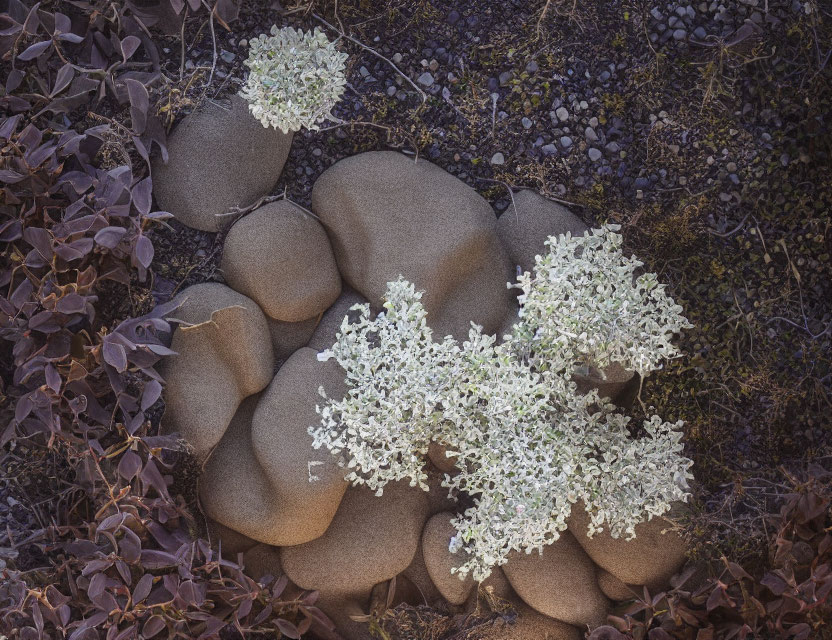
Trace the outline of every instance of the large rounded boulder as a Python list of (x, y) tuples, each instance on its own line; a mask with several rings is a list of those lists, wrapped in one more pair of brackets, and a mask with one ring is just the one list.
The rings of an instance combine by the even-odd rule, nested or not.
[(212, 453), (204, 467), (199, 487), (201, 505), (207, 516), (225, 526), (257, 542), (273, 544), (282, 540), (288, 527), (285, 518), (286, 511), (282, 504), (273, 498), (274, 490), (254, 454), (251, 443), (251, 425), (259, 396), (253, 396), (243, 402), (224, 436)]
[(246, 295), (258, 303), (266, 315), (275, 320), (295, 323), (319, 316), (337, 299), (341, 291), (341, 280), (327, 235), (321, 224), (309, 213), (287, 200), (281, 200), (264, 205), (242, 218), (233, 225), (226, 236), (221, 266), (227, 283), (237, 291)]
[[(669, 520), (657, 516), (635, 526), (636, 537), (630, 541), (622, 537), (614, 538), (607, 532), (595, 533), (591, 538), (586, 535), (590, 519), (581, 503), (573, 507), (567, 526), (583, 548), (596, 564), (627, 585), (645, 585), (652, 591), (664, 588), (672, 577), (683, 565), (686, 555), (686, 545)], [(681, 505), (675, 505), (675, 511), (681, 510)]]
[(506, 315), (511, 297), (505, 285), (512, 277), (512, 268), (496, 233), (497, 220), (491, 206), (469, 186), (430, 162), (414, 159), (395, 152), (381, 151), (360, 154), (340, 161), (325, 172), (314, 184), (311, 205), (330, 235), (340, 271), (346, 282), (376, 306), (381, 303), (388, 282), (402, 276), (425, 293), (422, 300), (428, 313), (428, 322), (439, 336), (451, 334), (458, 338), (466, 338), (471, 321), (483, 326), (488, 334), (497, 329)]
[(266, 128), (249, 113), (247, 101), (234, 95), (229, 108), (210, 102), (183, 120), (167, 140), (169, 158), (166, 164), (159, 160), (154, 162), (152, 171), (155, 196), (161, 209), (171, 212), (182, 224), (204, 231), (217, 231), (223, 224), (223, 215), (233, 208), (250, 206), (269, 193), (278, 180), (287, 159), (293, 134), (284, 134), (275, 128)]
[(269, 481), (271, 489), (268, 498), (278, 516), (279, 526), (271, 529), (269, 544), (283, 546), (302, 544), (323, 535), (335, 515), (347, 486), (345, 471), (326, 448), (314, 449), (308, 427), (320, 422), (315, 406), (324, 402), (318, 391), (322, 386), (329, 397), (339, 399), (346, 391), (343, 369), (334, 360), (320, 362), (314, 349), (302, 348), (294, 353), (284, 364), (262, 396), (253, 417), (250, 438), (256, 461)]
[(252, 300), (221, 284), (207, 283), (188, 288), (176, 299), (182, 304), (172, 314), (180, 323), (173, 335), (171, 347), (177, 354), (164, 359), (160, 368), (167, 385), (165, 397), (166, 407), (163, 425), (166, 432), (178, 432), (189, 442), (198, 458), (204, 458), (221, 439), (243, 399), (262, 390), (273, 379), (274, 359), (266, 317)]
[(455, 605), (462, 605), (475, 587), (475, 583), (470, 574), (462, 578), (451, 570), (458, 568), (465, 561), (466, 557), (460, 553), (452, 553), (449, 549), (451, 538), (458, 533), (451, 523), (454, 513), (444, 512), (433, 516), (428, 520), (422, 535), (422, 552), (428, 572), (435, 586), (448, 602)]
[(565, 530), (557, 541), (544, 547), (542, 553), (513, 553), (503, 570), (512, 587), (523, 601), (537, 611), (553, 618), (581, 627), (603, 625), (610, 603), (598, 587), (595, 566), (571, 534)]
[(306, 589), (324, 589), (361, 601), (367, 597), (375, 584), (389, 580), (407, 568), (414, 558), (428, 511), (427, 494), (414, 490), (405, 483), (388, 483), (381, 497), (365, 487), (349, 487), (329, 527), (322, 536), (308, 543), (281, 548), (281, 563), (286, 574), (296, 585)]
[(536, 256), (548, 252), (545, 243), (549, 236), (565, 235), (568, 231), (573, 236), (582, 235), (589, 228), (577, 216), (561, 205), (549, 200), (532, 190), (522, 190), (513, 195), (513, 206), (509, 206), (500, 217), (498, 223), (498, 234), (507, 250), (512, 263), (522, 271), (533, 271)]

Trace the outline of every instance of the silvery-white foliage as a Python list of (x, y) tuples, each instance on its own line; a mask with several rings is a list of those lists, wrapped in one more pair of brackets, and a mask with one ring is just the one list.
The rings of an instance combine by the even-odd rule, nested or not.
[(331, 117), (331, 111), (342, 95), (346, 87), (345, 66), (347, 54), (340, 52), (319, 28), (310, 33), (288, 27), (279, 28), (273, 25), (270, 36), (263, 34), (251, 40), (249, 47), (249, 56), (245, 63), (251, 71), (240, 95), (248, 101), (251, 113), (266, 127), (272, 126), (285, 132), (299, 130), (303, 127), (316, 131), (321, 121)]
[[(557, 540), (575, 503), (583, 502), (591, 518), (588, 536), (607, 528), (613, 537), (634, 537), (636, 524), (666, 512), (673, 502), (686, 500), (691, 461), (682, 455), (680, 423), (668, 424), (655, 415), (643, 424), (643, 437), (633, 439), (628, 432), (629, 419), (595, 393), (579, 394), (571, 376), (576, 367), (588, 361), (603, 367), (613, 360), (646, 372), (657, 368), (661, 358), (677, 355), (669, 341), (672, 333), (687, 324), (674, 302), (662, 292), (656, 297), (655, 275), (633, 283), (634, 261), (622, 258), (615, 228), (605, 228), (580, 238), (549, 238), (550, 256), (538, 257), (536, 275), (521, 278), (527, 310), (510, 339), (501, 345), (473, 324), (466, 342), (458, 343), (450, 337), (435, 343), (415, 286), (401, 279), (389, 283), (383, 312), (371, 320), (369, 305), (355, 305), (361, 316), (352, 323), (345, 317), (333, 348), (318, 355), (321, 360), (334, 357), (345, 370), (349, 390), (342, 400), (327, 399), (318, 409), (322, 423), (309, 429), (316, 447), (327, 446), (349, 470), (347, 480), (382, 492), (386, 482), (405, 479), (427, 490), (424, 461), (430, 441), (441, 443), (458, 461), (459, 474), (444, 476), (443, 487), (470, 495), (474, 505), (452, 520), (457, 531), (449, 548), (466, 553), (458, 572), (482, 580), (514, 550), (529, 552)], [(625, 298), (621, 303), (597, 301), (598, 279), (590, 267), (607, 269), (605, 294)], [(565, 296), (575, 322), (570, 325), (557, 297)], [(601, 313), (614, 327), (591, 321), (591, 313)], [(549, 280), (558, 276), (567, 280), (563, 286)], [(570, 270), (569, 261), (584, 261)], [(627, 345), (628, 337), (641, 342)], [(579, 288), (595, 284), (590, 292)], [(571, 334), (563, 339), (558, 330)]]
[(404, 479), (427, 490), (424, 457), (443, 416), (437, 409), (452, 383), (446, 363), (453, 361), (458, 347), (449, 336), (444, 342), (434, 342), (426, 321), (426, 313), (420, 301), (421, 295), (411, 283), (401, 280), (389, 283), (383, 311), (371, 320), (369, 305), (356, 305), (351, 309), (359, 311), (359, 317), (353, 323), (345, 316), (335, 343), (330, 350), (319, 354), (319, 360), (334, 357), (345, 370), (348, 391), (341, 401), (331, 399), (318, 410), (322, 418), (320, 427), (310, 429), (316, 449), (323, 445), (342, 458), (343, 465), (351, 470), (346, 479), (356, 484), (366, 484), (380, 495), (386, 482)]
[(521, 306), (519, 323), (515, 325), (512, 340), (519, 352), (529, 356), (536, 367), (557, 370), (584, 365), (603, 369), (613, 362), (644, 375), (661, 367), (663, 360), (678, 357), (678, 351), (671, 341), (674, 334), (691, 325), (682, 314), (682, 309), (666, 292), (653, 273), (635, 274), (643, 264), (634, 257), (624, 257), (618, 225), (607, 225), (587, 232), (580, 238), (568, 234), (547, 239), (548, 254), (536, 256), (535, 274), (526, 272), (518, 278), (518, 284), (510, 286), (523, 290), (518, 299)]

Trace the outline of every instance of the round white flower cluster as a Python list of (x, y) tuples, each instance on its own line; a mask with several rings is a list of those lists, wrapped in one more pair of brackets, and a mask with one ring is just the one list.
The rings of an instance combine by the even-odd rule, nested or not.
[[(668, 341), (673, 330), (689, 325), (651, 275), (632, 278), (637, 261), (623, 259), (615, 227), (606, 227), (579, 238), (549, 238), (550, 255), (537, 258), (536, 276), (521, 276), (524, 307), (513, 333), (502, 345), (472, 324), (467, 341), (460, 343), (449, 336), (434, 342), (418, 292), (408, 281), (389, 282), (384, 310), (371, 320), (369, 305), (355, 305), (361, 316), (352, 323), (345, 317), (335, 344), (318, 358), (335, 358), (345, 370), (348, 391), (342, 400), (329, 399), (318, 409), (322, 424), (309, 428), (316, 448), (326, 446), (349, 470), (348, 481), (367, 485), (381, 495), (386, 482), (405, 479), (427, 490), (424, 461), (430, 442), (438, 442), (457, 460), (458, 474), (445, 476), (443, 484), (452, 493), (465, 492), (474, 504), (452, 522), (457, 531), (449, 547), (466, 555), (457, 572), (482, 580), (514, 550), (530, 552), (558, 539), (574, 504), (582, 500), (592, 518), (588, 536), (606, 527), (614, 537), (634, 537), (636, 524), (668, 510), (672, 502), (687, 500), (690, 460), (682, 455), (680, 424), (668, 424), (655, 415), (644, 423), (643, 436), (633, 439), (628, 430), (629, 419), (594, 391), (580, 395), (571, 375), (584, 364), (602, 367), (615, 361), (644, 373), (660, 367), (661, 359), (677, 355)], [(597, 300), (601, 295), (617, 296), (618, 300)], [(592, 266), (605, 269), (607, 274), (594, 274)]]
[(536, 256), (535, 274), (524, 272), (513, 287), (523, 290), (519, 297), (521, 322), (515, 325), (512, 339), (518, 350), (530, 358), (532, 366), (542, 369), (561, 370), (583, 365), (602, 369), (615, 362), (642, 375), (661, 368), (663, 360), (678, 357), (678, 351), (671, 341), (673, 335), (691, 326), (682, 315), (682, 308), (673, 301), (653, 273), (635, 274), (644, 265), (634, 257), (624, 257), (619, 225), (606, 225), (575, 238), (569, 234), (548, 240), (549, 254)]
[(330, 117), (332, 109), (343, 93), (346, 85), (345, 69), (346, 53), (341, 53), (319, 28), (307, 33), (288, 27), (279, 29), (273, 25), (270, 37), (263, 34), (250, 41), (249, 56), (245, 63), (251, 71), (240, 95), (248, 101), (251, 112), (264, 126), (279, 128), (285, 133), (299, 130), (303, 127), (313, 130), (319, 129), (318, 123)]

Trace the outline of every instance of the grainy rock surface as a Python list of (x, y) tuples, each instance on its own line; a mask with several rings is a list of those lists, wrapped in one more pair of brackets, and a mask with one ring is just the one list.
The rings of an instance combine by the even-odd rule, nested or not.
[(326, 448), (313, 449), (308, 427), (320, 421), (315, 406), (323, 401), (317, 390), (322, 386), (330, 397), (339, 398), (345, 393), (344, 372), (334, 360), (319, 362), (313, 349), (301, 348), (285, 362), (261, 397), (253, 417), (250, 437), (255, 457), (270, 483), (271, 490), (268, 499), (281, 522), (281, 528), (272, 532), (270, 543), (281, 546), (302, 544), (321, 536), (329, 525), (347, 488), (344, 469), (338, 466), (335, 458)]
[(204, 231), (217, 231), (222, 225), (223, 218), (219, 217), (231, 208), (248, 206), (269, 193), (277, 181), (287, 159), (293, 136), (272, 128), (264, 128), (249, 112), (246, 100), (234, 95), (229, 109), (210, 102), (183, 120), (168, 139), (169, 162), (165, 164), (160, 160), (154, 162), (152, 171), (155, 196), (161, 208), (172, 213), (182, 224)]
[(635, 372), (625, 370), (619, 363), (613, 363), (603, 371), (603, 376), (599, 371), (594, 371), (587, 375), (573, 374), (573, 380), (577, 383), (577, 388), (580, 393), (586, 393), (592, 389), (596, 389), (601, 398), (609, 398), (615, 403), (622, 397), (633, 382), (638, 383), (637, 378), (634, 382)]
[(221, 266), (226, 280), (231, 287), (254, 300), (270, 318), (286, 322), (299, 322), (316, 317), (328, 308), (338, 297), (341, 291), (341, 280), (325, 230), (314, 217), (289, 201), (281, 200), (260, 207), (235, 223), (226, 236)]
[(514, 607), (517, 612), (517, 618), (514, 624), (498, 625), (486, 631), (480, 640), (579, 640), (583, 637), (578, 628), (574, 626), (539, 613), (521, 602), (513, 602)]
[[(488, 591), (496, 597), (509, 603), (517, 613), (517, 618), (513, 624), (498, 621), (493, 627), (484, 630), (480, 640), (579, 640), (582, 636), (576, 627), (542, 614), (525, 604), (517, 595), (509, 583), (502, 569), (498, 567), (493, 569), (491, 574), (479, 587), (482, 592)], [(477, 599), (485, 597), (474, 590), (465, 603), (465, 612), (473, 611), (477, 604)]]
[(433, 516), (438, 513), (445, 511), (455, 512), (459, 505), (459, 501), (453, 497), (449, 496), (449, 489), (442, 486), (445, 473), (433, 468), (427, 467), (426, 472), (428, 477), (427, 482), (429, 489), (427, 493), (429, 504), (429, 515)]
[(603, 623), (610, 603), (598, 588), (595, 566), (571, 534), (565, 530), (556, 542), (543, 548), (543, 553), (513, 553), (503, 571), (516, 592), (525, 603), (541, 613), (570, 624), (581, 626), (588, 625), (595, 626)]
[(190, 287), (178, 296), (183, 305), (172, 315), (190, 324), (179, 326), (173, 336), (171, 347), (177, 354), (164, 359), (161, 367), (162, 375), (167, 382), (165, 397), (166, 407), (163, 425), (166, 432), (179, 432), (193, 447), (198, 458), (204, 458), (220, 440), (243, 399), (263, 389), (272, 379), (274, 360), (266, 318), (257, 305), (250, 299), (221, 284), (209, 283)]
[(475, 582), (469, 573), (463, 580), (459, 575), (451, 574), (451, 569), (459, 566), (465, 561), (465, 556), (461, 553), (454, 554), (449, 551), (449, 544), (452, 537), (457, 533), (451, 523), (454, 513), (444, 512), (432, 516), (428, 521), (423, 531), (421, 548), (429, 575), (436, 587), (449, 603), (456, 605), (463, 604), (475, 587)]
[(636, 526), (636, 538), (630, 541), (623, 538), (613, 539), (607, 532), (597, 533), (591, 538), (586, 536), (589, 518), (582, 506), (578, 504), (573, 507), (568, 524), (569, 529), (586, 552), (598, 566), (604, 569), (626, 584), (646, 585), (651, 591), (665, 587), (672, 576), (684, 563), (686, 551), (683, 539), (674, 531), (670, 530), (672, 526), (665, 518), (654, 518), (648, 522), (644, 522)]
[(425, 604), (429, 605), (441, 602), (443, 597), (441, 593), (434, 583), (427, 568), (422, 550), (422, 545), (419, 545), (411, 563), (400, 575), (399, 579), (403, 576), (408, 579), (416, 593), (406, 593), (403, 600), (414, 606)]
[(246, 573), (257, 580), (268, 574), (276, 578), (283, 575), (278, 549), (272, 546), (265, 544), (259, 544), (246, 551), (243, 558)]
[(366, 487), (349, 487), (330, 526), (322, 536), (309, 543), (281, 548), (281, 562), (288, 577), (300, 587), (310, 589), (326, 588), (332, 591), (358, 596), (368, 592), (375, 584), (388, 580), (405, 569), (412, 561), (420, 541), (420, 535), (429, 510), (425, 492), (413, 492), (405, 483), (389, 483), (380, 497)]
[(640, 587), (627, 585), (610, 573), (602, 569), (598, 569), (598, 584), (601, 591), (609, 598), (614, 601), (619, 601), (630, 600), (640, 595), (642, 591)]
[(549, 236), (558, 236), (570, 232), (574, 236), (583, 234), (588, 228), (578, 217), (563, 206), (544, 197), (532, 190), (523, 190), (513, 195), (513, 206), (509, 206), (498, 219), (498, 235), (506, 248), (513, 265), (519, 266), (522, 271), (533, 271), (536, 256), (546, 253), (545, 242)]
[(257, 541), (247, 537), (239, 532), (212, 519), (207, 518), (207, 528), (208, 538), (214, 547), (221, 547), (223, 558), (235, 561), (238, 553), (243, 553), (258, 545)]
[(439, 335), (466, 336), (472, 320), (492, 333), (501, 323), (511, 298), (505, 286), (512, 273), (508, 260), (496, 234), (496, 218), (489, 204), (469, 186), (426, 160), (417, 161), (396, 152), (368, 152), (344, 159), (327, 170), (314, 184), (311, 206), (329, 232), (342, 277), (373, 304), (380, 304), (388, 282), (402, 276), (426, 292), (422, 300), (428, 312), (428, 322)]
[(252, 397), (244, 401), (223, 438), (212, 454), (204, 468), (200, 483), (200, 502), (205, 513), (214, 520), (259, 542), (273, 544), (281, 540), (289, 527), (279, 509), (280, 505), (273, 498), (274, 491), (258, 462), (251, 445), (251, 423), (259, 397)]
[(344, 287), (342, 293), (331, 307), (324, 313), (313, 334), (309, 341), (308, 346), (318, 351), (324, 350), (331, 347), (335, 341), (336, 335), (339, 331), (344, 318), (348, 316), (352, 319), (357, 317), (358, 312), (349, 310), (356, 304), (366, 304), (368, 300), (349, 287)]
[(318, 317), (299, 322), (284, 322), (267, 318), (275, 358), (279, 361), (284, 361), (300, 348), (308, 345), (318, 324)]
[(449, 474), (453, 474), (459, 471), (455, 465), (457, 459), (455, 456), (449, 457), (446, 455), (447, 447), (436, 442), (430, 442), (427, 455), (430, 461), (441, 471)]

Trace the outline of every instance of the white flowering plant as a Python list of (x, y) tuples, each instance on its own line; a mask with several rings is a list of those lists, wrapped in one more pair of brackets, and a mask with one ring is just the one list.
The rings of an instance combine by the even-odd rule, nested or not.
[(512, 287), (520, 289), (520, 322), (515, 325), (511, 340), (519, 353), (526, 354), (535, 368), (559, 370), (594, 367), (602, 370), (614, 362), (643, 376), (662, 367), (662, 361), (678, 357), (678, 351), (671, 341), (674, 334), (692, 326), (683, 316), (681, 306), (675, 303), (653, 273), (636, 274), (644, 264), (634, 257), (624, 257), (619, 225), (606, 225), (577, 237), (567, 234), (547, 239), (548, 253), (536, 256), (535, 273), (525, 272)]
[[(623, 259), (615, 228), (607, 227), (578, 238), (549, 238), (550, 256), (538, 257), (536, 275), (524, 274), (520, 280), (527, 311), (503, 345), (473, 324), (467, 340), (460, 344), (450, 336), (434, 341), (418, 291), (404, 279), (389, 283), (383, 311), (372, 319), (368, 305), (355, 305), (361, 316), (354, 323), (345, 318), (333, 347), (319, 354), (320, 360), (335, 358), (345, 370), (348, 390), (342, 400), (328, 398), (318, 409), (322, 423), (309, 429), (315, 448), (324, 446), (337, 455), (353, 484), (366, 484), (380, 494), (388, 481), (406, 480), (427, 490), (425, 459), (431, 441), (444, 446), (460, 472), (445, 475), (443, 484), (451, 493), (466, 492), (474, 505), (455, 517), (451, 551), (464, 551), (466, 561), (454, 571), (483, 581), (494, 567), (505, 563), (511, 550), (530, 552), (558, 539), (575, 504), (582, 501), (590, 515), (589, 536), (606, 528), (613, 537), (634, 537), (636, 524), (669, 511), (672, 502), (687, 500), (690, 462), (683, 454), (681, 423), (671, 424), (654, 415), (644, 422), (641, 438), (630, 437), (629, 419), (594, 391), (581, 395), (571, 375), (587, 359), (600, 366), (616, 361), (644, 372), (656, 369), (661, 358), (674, 357), (668, 327), (688, 326), (667, 294), (637, 295), (654, 280), (634, 278), (635, 261)], [(596, 301), (597, 289), (580, 288), (598, 282), (588, 265), (607, 269), (605, 294), (626, 298), (619, 304)], [(555, 297), (566, 296), (573, 321)], [(585, 262), (571, 267), (555, 265), (556, 260)], [(592, 320), (593, 308), (607, 323)], [(642, 340), (642, 345), (626, 344), (629, 338)], [(551, 283), (553, 278), (564, 279), (566, 284)]]
[(339, 51), (319, 28), (309, 33), (289, 27), (279, 28), (273, 25), (270, 36), (263, 34), (251, 40), (249, 47), (249, 56), (245, 63), (251, 70), (240, 95), (249, 102), (250, 112), (265, 126), (279, 128), (285, 133), (299, 130), (303, 127), (313, 130), (319, 129), (319, 123), (331, 117), (331, 111), (346, 88), (345, 65), (347, 54)]

